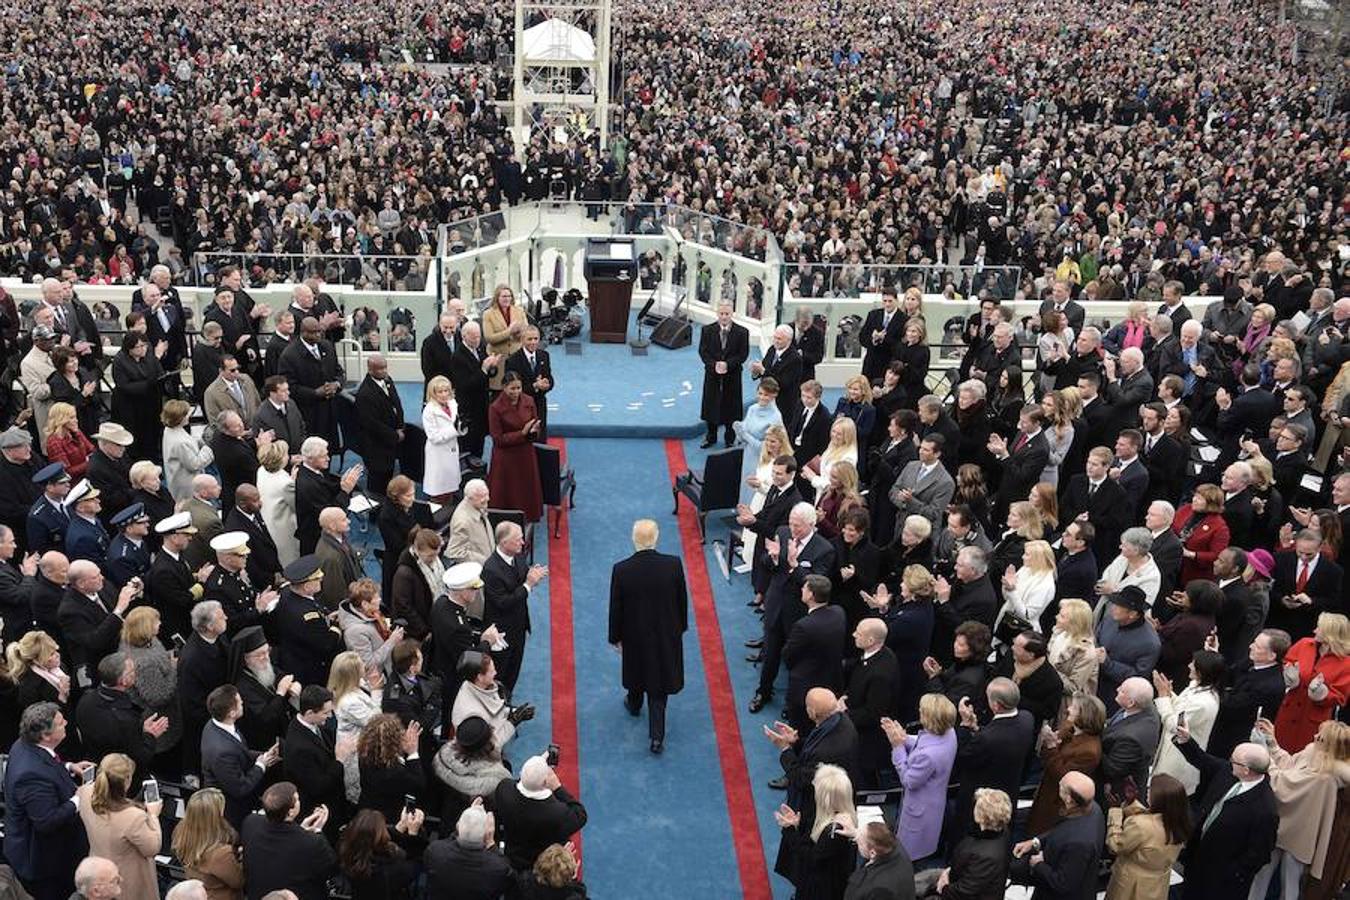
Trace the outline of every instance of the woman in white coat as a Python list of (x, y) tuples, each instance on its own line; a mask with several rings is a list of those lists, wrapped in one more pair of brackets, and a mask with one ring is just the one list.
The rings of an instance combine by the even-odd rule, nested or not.
[(380, 714), (382, 701), (383, 675), (378, 668), (366, 669), (359, 655), (354, 651), (344, 651), (336, 656), (331, 665), (327, 688), (333, 694), (337, 728), (336, 736), (339, 741), (358, 738), (365, 725), (376, 715)]
[(285, 468), (289, 458), (289, 447), (284, 440), (276, 440), (258, 449), (259, 465), (256, 476), (256, 486), (260, 495), (262, 518), (276, 546), (280, 565), (285, 566), (299, 558), (300, 554), (297, 532), (294, 474)]
[(192, 497), (192, 479), (202, 472), (215, 460), (211, 448), (189, 432), (186, 426), (190, 411), (189, 404), (180, 400), (170, 400), (163, 405), (160, 422), (165, 426), (162, 441), (165, 485), (175, 502)]
[(459, 462), (458, 423), (458, 411), (451, 384), (447, 377), (437, 375), (427, 383), (427, 402), (423, 409), (422, 424), (426, 437), (423, 488), (431, 500), (441, 502), (459, 490), (461, 479)]
[(1175, 694), (1170, 679), (1155, 671), (1153, 678), (1156, 694), (1155, 707), (1161, 719), (1161, 737), (1155, 757), (1152, 775), (1167, 774), (1179, 779), (1189, 797), (1197, 790), (1199, 772), (1187, 762), (1172, 739), (1182, 715), (1191, 738), (1201, 750), (1206, 749), (1219, 707), (1219, 696), (1227, 671), (1222, 655), (1214, 651), (1198, 650), (1189, 665), (1190, 684), (1179, 694)]
[(999, 631), (999, 624), (1009, 613), (1022, 618), (1037, 630), (1040, 616), (1053, 600), (1055, 592), (1056, 563), (1054, 553), (1047, 541), (1035, 540), (1026, 542), (1024, 548), (1022, 566), (1014, 571), (1010, 564), (1002, 576), (1004, 603), (996, 619), (994, 633)]

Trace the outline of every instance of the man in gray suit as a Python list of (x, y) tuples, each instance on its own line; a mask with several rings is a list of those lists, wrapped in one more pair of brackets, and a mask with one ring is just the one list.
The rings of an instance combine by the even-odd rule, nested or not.
[(476, 562), (482, 564), (495, 548), (495, 539), (492, 526), (488, 518), (487, 511), (490, 504), (490, 493), (487, 485), (482, 479), (472, 479), (464, 486), (464, 498), (456, 508), (451, 518), (449, 540), (445, 556), (453, 562)]
[(260, 405), (260, 399), (257, 388), (251, 378), (243, 377), (239, 361), (233, 355), (224, 355), (221, 359), (221, 374), (204, 390), (203, 405), (209, 422), (216, 422), (221, 412), (232, 411), (239, 414), (247, 428), (252, 428)]
[(949, 504), (954, 494), (954, 480), (942, 464), (945, 439), (941, 434), (931, 433), (922, 439), (919, 449), (919, 459), (907, 463), (888, 494), (897, 511), (897, 522), (903, 522), (908, 515), (920, 515), (930, 521), (934, 531), (940, 530)]
[(1102, 735), (1102, 754), (1098, 784), (1102, 787), (1103, 799), (1107, 790), (1121, 798), (1127, 781), (1131, 781), (1140, 799), (1146, 801), (1149, 769), (1161, 738), (1161, 720), (1154, 706), (1154, 690), (1152, 685), (1142, 677), (1130, 677), (1117, 688), (1116, 699), (1119, 709), (1110, 719)]

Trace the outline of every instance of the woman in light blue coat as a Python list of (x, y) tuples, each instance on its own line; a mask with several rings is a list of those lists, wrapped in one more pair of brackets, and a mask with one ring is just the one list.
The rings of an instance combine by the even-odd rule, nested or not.
[(945, 812), (948, 785), (957, 752), (957, 738), (954, 728), (958, 710), (943, 694), (931, 693), (921, 697), (919, 708), (920, 732), (916, 735), (908, 735), (899, 723), (883, 718), (882, 725), (892, 746), (892, 761), (904, 791), (897, 831), (897, 838), (911, 859), (917, 861), (937, 853)]
[(741, 421), (734, 423), (733, 428), (737, 436), (745, 447), (743, 462), (742, 485), (749, 476), (756, 474), (759, 457), (765, 435), (772, 425), (784, 426), (782, 416), (775, 402), (779, 393), (779, 384), (771, 377), (765, 377), (760, 381), (757, 391), (756, 402), (748, 407)]

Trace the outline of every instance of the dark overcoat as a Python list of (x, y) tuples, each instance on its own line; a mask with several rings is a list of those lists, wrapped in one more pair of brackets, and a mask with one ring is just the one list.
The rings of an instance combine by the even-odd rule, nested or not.
[[(740, 420), (744, 413), (743, 387), (743, 368), (749, 356), (749, 332), (744, 326), (734, 323), (730, 327), (725, 347), (722, 346), (719, 323), (713, 322), (703, 327), (700, 334), (699, 355), (704, 367), (701, 408), (701, 419), (705, 422), (717, 425), (729, 424)], [(719, 374), (715, 371), (717, 362), (726, 362), (727, 373)]]
[(622, 646), (622, 683), (625, 690), (650, 692), (654, 694), (675, 694), (682, 690), (684, 682), (682, 636), (688, 627), (688, 598), (684, 571), (680, 558), (648, 549), (639, 551), (614, 565), (611, 578), (609, 642)]

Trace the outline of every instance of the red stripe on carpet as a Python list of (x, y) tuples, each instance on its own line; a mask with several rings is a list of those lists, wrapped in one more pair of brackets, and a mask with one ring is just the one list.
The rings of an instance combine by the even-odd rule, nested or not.
[[(581, 794), (577, 712), (569, 516), (563, 511), (557, 538), (550, 527), (550, 513), (546, 508), (542, 524), (548, 534), (550, 633), (552, 670), (552, 718), (553, 740), (560, 748), (559, 779), (572, 795), (579, 798)], [(562, 465), (566, 466), (566, 446), (563, 438), (551, 438), (547, 443), (560, 449)], [(580, 861), (582, 846), (582, 833), (577, 833), (572, 839)]]
[[(749, 900), (770, 900), (772, 895), (739, 727), (739, 723), (703, 545), (700, 541), (696, 512), (686, 499), (679, 503), (679, 530), (707, 684), (721, 769), (743, 897)], [(689, 470), (681, 441), (667, 438), (665, 448), (671, 479)]]

